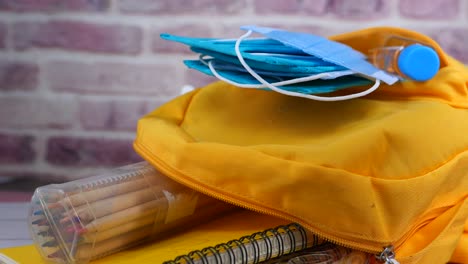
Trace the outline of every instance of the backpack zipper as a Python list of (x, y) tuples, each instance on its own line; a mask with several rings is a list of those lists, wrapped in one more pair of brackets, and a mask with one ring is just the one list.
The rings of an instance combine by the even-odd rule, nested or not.
[(375, 255), (376, 260), (380, 261), (381, 263), (388, 264), (399, 264), (399, 263), (395, 258), (395, 254), (394, 249), (392, 245), (391, 245), (384, 247), (383, 251), (378, 254)]
[(159, 158), (153, 155), (142, 146), (135, 142), (134, 145), (135, 149), (146, 158), (149, 163), (173, 180), (191, 188), (199, 192), (227, 203), (246, 209), (260, 213), (272, 216), (300, 224), (314, 234), (326, 241), (337, 245), (364, 252), (374, 254), (375, 260), (384, 264), (400, 264), (395, 258), (395, 254), (393, 245), (380, 246), (364, 245), (361, 243), (342, 239), (331, 234), (327, 234), (310, 225), (299, 219), (296, 219), (283, 213), (272, 210), (271, 209), (267, 210), (251, 203), (246, 204), (240, 201), (234, 200), (227, 195), (209, 190), (211, 188), (187, 179), (187, 177), (160, 160)]

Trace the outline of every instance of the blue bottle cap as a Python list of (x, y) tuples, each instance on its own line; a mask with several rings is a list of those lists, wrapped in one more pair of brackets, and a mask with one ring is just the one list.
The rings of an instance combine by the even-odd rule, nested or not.
[(427, 46), (419, 44), (413, 44), (404, 48), (400, 53), (397, 64), (400, 72), (410, 79), (417, 81), (426, 81), (430, 79), (438, 72), (440, 65), (440, 61), (438, 56), (435, 50)]

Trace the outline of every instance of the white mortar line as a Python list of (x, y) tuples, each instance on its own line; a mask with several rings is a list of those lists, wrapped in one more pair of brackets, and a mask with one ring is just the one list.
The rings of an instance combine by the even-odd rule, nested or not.
[[(139, 101), (146, 102), (157, 101), (155, 102), (167, 101), (172, 99), (177, 96), (180, 91), (181, 87), (174, 87), (174, 96), (164, 96), (156, 94), (145, 93), (135, 94), (117, 93), (115, 92), (111, 94), (99, 93), (95, 93), (77, 94), (69, 92), (65, 92), (59, 91), (51, 93), (60, 99), (74, 99), (79, 100), (81, 99), (101, 101), (133, 101), (137, 102)], [(42, 98), (48, 98), (50, 95), (35, 94), (37, 93), (22, 91), (14, 91), (12, 92), (0, 93), (0, 98), (23, 98), (27, 99)]]
[[(66, 181), (72, 180), (74, 179), (97, 175), (103, 172), (119, 166), (104, 166), (106, 165), (98, 166), (82, 166), (78, 165), (62, 166), (48, 163), (44, 163), (40, 168), (32, 164), (26, 164), (4, 165), (0, 166), (0, 173), (5, 174), (30, 174), (49, 175), (48, 177), (46, 176), (43, 180), (49, 181), (53, 178), (60, 177), (61, 180)], [(72, 176), (70, 172), (74, 172)], [(20, 177), (12, 177), (15, 179)]]
[(45, 135), (41, 134), (37, 134), (35, 133), (34, 135), (35, 139), (34, 148), (36, 151), (36, 157), (34, 162), (32, 166), (35, 170), (36, 171), (43, 171), (45, 166), (46, 161), (45, 163), (47, 148), (47, 138)]
[(399, 6), (399, 2), (401, 1), (386, 1), (386, 3), (389, 7), (389, 13), (390, 19), (399, 19), (400, 17)]
[(13, 49), (13, 32), (11, 23), (8, 22), (10, 21), (3, 21), (4, 24), (6, 29), (5, 44), (5, 50), (9, 50)]
[(119, 140), (130, 140), (135, 139), (136, 131), (120, 131), (98, 130), (85, 130), (81, 131), (73, 130), (47, 129), (49, 128), (40, 129), (42, 128), (0, 128), (0, 133), (6, 133), (16, 135), (28, 135), (50, 137), (68, 137), (80, 139), (94, 139)]
[(462, 23), (467, 27), (468, 27), (468, 1), (466, 0), (461, 0), (460, 3), (460, 18), (459, 18)]
[(380, 19), (376, 18), (368, 20), (341, 18), (333, 14), (328, 14), (316, 16), (312, 16), (305, 14), (292, 14), (283, 15), (279, 14), (263, 15), (248, 12), (230, 15), (226, 14), (200, 16), (196, 14), (183, 14), (184, 20), (177, 20), (173, 18), (182, 16), (170, 14), (146, 15), (142, 14), (136, 15), (113, 13), (63, 13), (47, 14), (29, 13), (26, 15), (20, 15), (13, 13), (1, 13), (0, 21), (19, 22), (46, 22), (52, 20), (59, 20), (74, 21), (107, 25), (117, 25), (150, 26), (165, 24), (172, 26), (179, 24), (193, 23), (210, 25), (216, 22), (242, 24), (258, 23), (259, 25), (270, 23), (278, 23), (278, 21), (287, 25), (297, 24), (304, 25), (312, 25), (328, 27), (331, 25), (338, 25), (341, 23), (354, 27), (363, 25), (363, 23), (371, 24), (378, 21), (382, 23), (393, 24), (404, 24), (419, 25), (423, 24), (431, 26), (451, 26), (455, 20), (451, 19), (432, 20), (430, 19), (406, 19), (400, 16), (393, 16), (394, 13), (395, 3), (393, 3), (390, 12), (390, 16)]
[(102, 15), (107, 15), (111, 14), (118, 15), (119, 13), (118, 9), (119, 1), (115, 0), (110, 0), (109, 2), (110, 8), (109, 6), (109, 10)]
[(195, 59), (199, 56), (192, 54), (168, 53), (164, 54), (141, 54), (137, 56), (131, 56), (116, 54), (94, 53), (90, 53), (77, 50), (44, 49), (30, 49), (30, 50), (19, 52), (14, 51), (0, 52), (0, 59), (19, 61), (35, 61), (44, 60), (44, 62), (55, 60), (61, 60), (91, 63), (100, 62), (110, 62), (134, 64), (136, 65), (143, 64), (165, 65), (169, 63), (175, 63), (175, 60), (179, 64), (185, 67), (182, 63), (182, 59)]

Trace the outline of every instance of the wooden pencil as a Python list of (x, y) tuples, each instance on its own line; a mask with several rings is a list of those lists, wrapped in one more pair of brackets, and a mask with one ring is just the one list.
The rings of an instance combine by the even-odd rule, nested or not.
[(149, 184), (147, 180), (143, 178), (141, 178), (112, 185), (81, 192), (72, 194), (67, 197), (71, 205), (75, 207), (101, 200), (107, 198), (116, 196), (138, 190), (144, 188), (148, 187)]
[[(170, 206), (174, 207), (165, 197), (160, 199), (154, 200), (119, 211), (112, 214), (97, 218), (83, 227), (92, 232), (102, 231), (111, 228), (116, 227), (139, 218), (155, 214), (162, 215), (170, 221), (171, 216), (168, 211)], [(196, 195), (196, 197), (190, 197), (196, 202), (193, 206), (189, 205), (183, 205), (191, 208), (181, 208), (180, 204), (177, 208), (172, 208), (173, 212), (175, 210), (180, 215), (189, 215), (201, 208), (212, 206), (216, 204), (226, 204), (202, 194), (189, 190), (190, 195)], [(189, 210), (183, 213), (182, 209)]]
[(207, 219), (215, 215), (223, 213), (232, 210), (234, 206), (219, 202), (220, 203), (214, 203), (198, 208), (196, 215), (192, 215), (173, 220), (169, 222), (165, 222), (166, 214), (154, 214), (136, 219), (115, 227), (97, 232), (92, 232), (89, 230), (85, 229), (81, 231), (83, 239), (87, 242), (97, 242), (117, 236), (127, 232), (150, 224), (152, 228), (148, 234), (150, 236), (156, 235), (167, 231), (171, 231), (175, 228), (182, 226), (186, 227), (191, 224), (197, 224), (199, 220)]
[(58, 251), (48, 254), (51, 258), (66, 259), (72, 258), (86, 260), (112, 253), (146, 239), (172, 232), (176, 229), (185, 228), (199, 223), (235, 207), (199, 193), (172, 180), (152, 168), (148, 164), (135, 171), (124, 170), (113, 175), (101, 177), (94, 177), (88, 181), (84, 179), (61, 186), (55, 185), (37, 193), (35, 204), (31, 219), (32, 230), (36, 237), (35, 242), (43, 248), (47, 248), (47, 253), (54, 248)]
[(90, 232), (86, 229), (79, 231), (83, 233), (82, 237), (84, 241), (89, 243), (98, 242), (114, 237), (115, 237), (130, 231), (147, 226), (151, 227), (148, 233), (150, 236), (153, 226), (161, 222), (161, 221), (157, 219), (157, 215), (149, 215), (144, 217), (130, 221), (117, 227), (112, 228), (98, 232)]
[(92, 231), (90, 232), (95, 232), (108, 229), (134, 220), (144, 216), (155, 214), (162, 210), (167, 210), (167, 202), (163, 199), (146, 202), (138, 206), (134, 206), (125, 210), (120, 211), (113, 214), (104, 216), (100, 218), (95, 219), (85, 226), (86, 229)]
[(113, 197), (123, 194), (146, 188), (153, 187), (151, 188), (157, 187), (160, 189), (172, 189), (172, 187), (177, 186), (172, 182), (170, 182), (165, 179), (161, 180), (161, 175), (155, 169), (146, 175), (131, 179), (111, 185), (105, 186), (97, 186), (93, 189), (89, 190), (85, 189), (81, 191), (72, 193), (67, 195), (67, 198), (72, 206), (76, 207), (80, 206), (84, 204), (90, 203), (101, 200), (106, 198)]
[(102, 255), (106, 255), (120, 248), (128, 246), (132, 243), (141, 240), (146, 236), (147, 238), (150, 227), (145, 227), (117, 236), (116, 236), (106, 240), (95, 243), (89, 243), (80, 245), (77, 249), (76, 253), (74, 257), (77, 259), (92, 259), (98, 257)]
[[(73, 215), (78, 217), (82, 221), (91, 221), (95, 219), (133, 207), (158, 198), (156, 192), (151, 188), (144, 188), (144, 189), (135, 191), (114, 197), (110, 197), (102, 200), (97, 201), (87, 204), (85, 204), (77, 208)], [(71, 215), (66, 217), (60, 222), (68, 221), (71, 216)]]

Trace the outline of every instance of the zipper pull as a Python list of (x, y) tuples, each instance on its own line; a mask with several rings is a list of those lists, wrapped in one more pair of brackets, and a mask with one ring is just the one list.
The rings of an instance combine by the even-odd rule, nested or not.
[(385, 264), (399, 264), (399, 263), (395, 258), (395, 254), (394, 249), (392, 245), (390, 245), (385, 247), (384, 246), (384, 250), (381, 253), (376, 255), (376, 259)]

